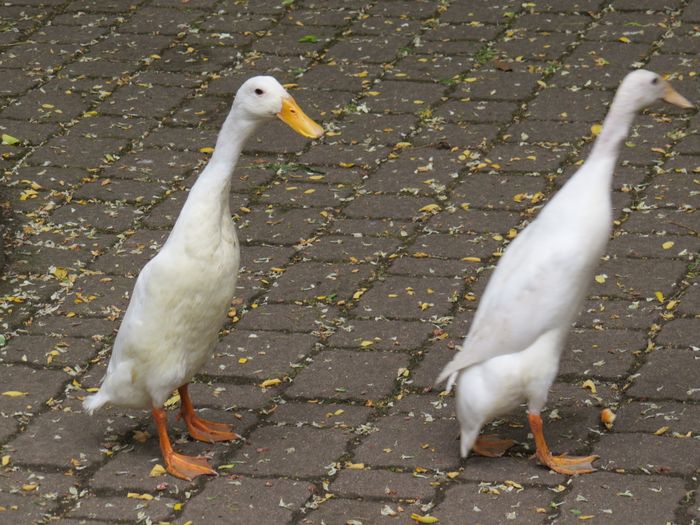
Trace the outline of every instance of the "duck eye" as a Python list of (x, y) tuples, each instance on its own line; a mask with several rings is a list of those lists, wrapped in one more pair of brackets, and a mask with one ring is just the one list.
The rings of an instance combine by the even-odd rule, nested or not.
[(264, 93), (262, 89), (258, 88), (257, 89), (256, 87), (255, 92), (258, 95), (262, 95)]
[(660, 78), (656, 77), (652, 79), (651, 83), (653, 84), (657, 84), (659, 80), (659, 79)]

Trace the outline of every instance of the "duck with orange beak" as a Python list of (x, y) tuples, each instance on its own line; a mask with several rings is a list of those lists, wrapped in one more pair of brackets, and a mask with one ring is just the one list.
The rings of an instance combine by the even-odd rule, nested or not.
[(594, 456), (553, 455), (545, 440), (541, 415), (550, 388), (556, 377), (566, 337), (583, 301), (612, 230), (613, 212), (610, 187), (621, 146), (627, 138), (634, 118), (639, 111), (655, 102), (663, 100), (682, 108), (693, 108), (692, 104), (656, 73), (637, 69), (626, 76), (617, 91), (591, 153), (578, 170), (542, 209), (536, 219), (520, 232), (504, 253), (488, 283), (462, 348), (440, 373), (437, 382), (448, 380), (448, 391), (456, 384), (456, 404), (461, 433), (461, 456), (466, 457), (472, 450), (485, 456), (500, 456), (512, 445), (513, 441), (478, 435), (482, 426), (492, 419), (516, 408), (525, 400), (528, 405), (528, 418), (540, 463), (557, 472), (568, 475), (594, 472)]
[(188, 391), (188, 384), (212, 354), (235, 292), (240, 258), (240, 248), (229, 205), (231, 177), (245, 142), (260, 125), (277, 117), (306, 138), (317, 139), (323, 134), (323, 128), (307, 116), (282, 86), (273, 77), (261, 76), (249, 79), (238, 90), (232, 108), (220, 130), (212, 157), (197, 179), (167, 240), (157, 255), (145, 265), (138, 277), (127, 309), (115, 340), (106, 374), (98, 392), (84, 400), (84, 407), (89, 414), (105, 405), (151, 410), (158, 432), (161, 450), (168, 473), (188, 480), (204, 474), (216, 474), (206, 458), (185, 456), (174, 452), (167, 430), (167, 417), (162, 405), (177, 388), (181, 401), (180, 413), (192, 438), (206, 442), (228, 441), (239, 438), (230, 425), (206, 420), (196, 415)]

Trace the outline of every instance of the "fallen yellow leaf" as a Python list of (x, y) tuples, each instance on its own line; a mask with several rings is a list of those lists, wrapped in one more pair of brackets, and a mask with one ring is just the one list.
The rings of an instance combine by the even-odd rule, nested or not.
[(146, 493), (140, 494), (131, 492), (127, 494), (127, 498), (134, 499), (149, 501), (154, 499), (154, 496), (150, 494)]
[(272, 379), (268, 379), (262, 382), (260, 385), (261, 388), (265, 388), (278, 385), (282, 383), (282, 380), (278, 378), (274, 378)]
[(202, 153), (210, 154), (214, 152), (214, 148), (212, 147), (203, 147), (198, 150)]
[(593, 124), (590, 129), (593, 136), (595, 136), (599, 135), (602, 130), (602, 125), (600, 124)]
[(424, 206), (419, 210), (420, 212), (431, 213), (439, 211), (442, 208), (437, 204), (429, 204), (425, 206)]
[(158, 477), (163, 475), (166, 473), (166, 469), (161, 465), (159, 464), (155, 464), (157, 465), (154, 465), (149, 474), (150, 477)]
[(28, 392), (12, 391), (7, 391), (0, 394), (7, 397), (22, 397), (28, 395)]
[(439, 519), (433, 516), (428, 515), (424, 515), (424, 516), (414, 513), (413, 512), (410, 516), (411, 519), (419, 523), (427, 524), (438, 523)]
[(596, 394), (597, 393), (597, 389), (595, 383), (590, 379), (586, 379), (581, 385), (582, 388), (590, 390), (592, 394)]

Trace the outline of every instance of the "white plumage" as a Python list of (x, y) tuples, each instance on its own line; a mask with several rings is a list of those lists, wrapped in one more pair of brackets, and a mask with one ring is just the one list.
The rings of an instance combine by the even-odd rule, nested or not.
[(510, 443), (496, 440), (477, 441), (480, 429), (487, 422), (527, 401), (530, 422), (536, 442), (538, 459), (552, 469), (566, 474), (591, 472), (593, 458), (553, 457), (549, 451), (542, 435), (540, 413), (546, 402), (548, 391), (557, 374), (561, 352), (570, 327), (581, 305), (597, 264), (604, 251), (612, 226), (611, 182), (621, 144), (627, 136), (634, 117), (638, 111), (660, 98), (682, 107), (693, 106), (655, 73), (639, 69), (627, 75), (618, 90), (590, 155), (583, 165), (541, 211), (538, 217), (519, 234), (504, 253), (489, 282), (461, 350), (439, 375), (437, 383), (449, 378), (448, 390), (456, 383), (457, 413), (461, 428), (461, 454), (464, 458), (473, 447), (487, 455), (501, 455)]
[(106, 404), (130, 408), (153, 408), (168, 469), (172, 474), (189, 479), (197, 475), (214, 473), (202, 458), (187, 458), (173, 453), (163, 426), (164, 416), (161, 407), (174, 389), (179, 388), (183, 403), (182, 414), (193, 437), (207, 441), (214, 441), (237, 438), (229, 426), (202, 420), (192, 412), (186, 385), (210, 357), (234, 295), (240, 256), (239, 244), (229, 208), (230, 179), (245, 141), (261, 123), (277, 116), (304, 136), (316, 138), (322, 134), (322, 128), (308, 118), (280, 84), (273, 77), (254, 77), (243, 84), (237, 93), (232, 108), (221, 129), (212, 157), (194, 185), (168, 239), (159, 252), (140, 272), (130, 302), (115, 340), (110, 362), (99, 392), (83, 401), (86, 411), (90, 413)]

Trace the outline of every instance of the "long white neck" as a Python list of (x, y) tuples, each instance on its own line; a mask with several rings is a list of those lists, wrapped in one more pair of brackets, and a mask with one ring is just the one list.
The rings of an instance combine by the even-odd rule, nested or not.
[(595, 142), (589, 158), (595, 159), (607, 158), (611, 159), (614, 165), (617, 161), (622, 145), (629, 134), (632, 123), (637, 113), (637, 108), (633, 106), (628, 96), (623, 96), (618, 92), (614, 98), (609, 110), (603, 123), (601, 132)]
[(229, 197), (232, 175), (245, 142), (257, 128), (259, 121), (246, 118), (243, 112), (235, 102), (219, 133), (214, 151), (210, 160), (198, 177), (190, 192), (171, 234), (171, 237), (177, 237), (182, 233), (186, 234), (189, 242), (195, 242), (193, 238), (221, 234), (222, 224), (231, 220)]

